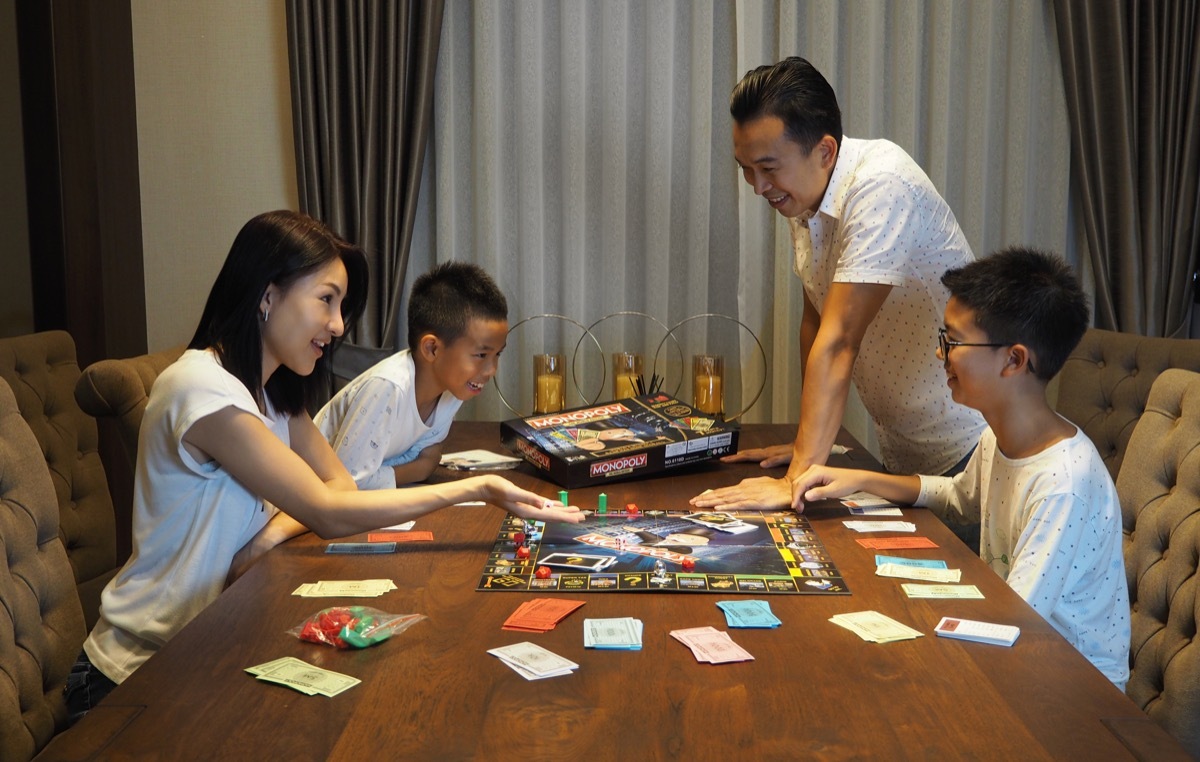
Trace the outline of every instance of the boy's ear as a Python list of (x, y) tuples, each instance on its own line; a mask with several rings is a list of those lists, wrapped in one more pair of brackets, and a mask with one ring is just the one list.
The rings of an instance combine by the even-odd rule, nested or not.
[(434, 333), (427, 333), (422, 335), (418, 341), (416, 349), (418, 354), (427, 362), (433, 362), (436, 358), (438, 354), (444, 350), (444, 346), (439, 338)]
[(1007, 361), (1004, 370), (1005, 373), (1027, 373), (1032, 362), (1032, 354), (1026, 346), (1020, 343), (1011, 345), (1008, 349)]

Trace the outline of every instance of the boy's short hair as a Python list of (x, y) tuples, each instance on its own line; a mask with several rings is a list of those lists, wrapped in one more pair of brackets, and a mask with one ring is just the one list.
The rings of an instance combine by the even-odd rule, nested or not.
[(451, 261), (437, 265), (417, 278), (411, 289), (408, 311), (408, 347), (414, 350), (423, 334), (431, 333), (448, 345), (466, 334), (470, 321), (474, 319), (507, 321), (508, 311), (506, 298), (489, 274), (476, 264)]
[(1023, 247), (1010, 247), (943, 274), (941, 281), (958, 301), (974, 312), (976, 324), (987, 334), (989, 341), (1003, 344), (1020, 343), (1030, 348), (1036, 357), (1034, 372), (1039, 379), (1049, 381), (1061, 368), (1088, 328), (1090, 321), (1088, 302), (1072, 269), (1056, 255)]
[(773, 65), (761, 66), (748, 72), (733, 89), (730, 99), (730, 112), (736, 123), (743, 124), (767, 116), (777, 117), (784, 123), (786, 136), (798, 144), (807, 155), (826, 134), (832, 135), (839, 147), (843, 136), (841, 111), (834, 90), (821, 73), (807, 60), (793, 55)]

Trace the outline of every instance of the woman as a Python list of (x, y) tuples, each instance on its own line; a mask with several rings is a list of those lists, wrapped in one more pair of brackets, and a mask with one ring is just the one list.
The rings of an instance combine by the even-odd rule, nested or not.
[(296, 212), (276, 211), (254, 217), (240, 231), (215, 282), (189, 349), (155, 381), (140, 430), (133, 513), (133, 555), (102, 593), (100, 619), (89, 636), (67, 686), (68, 707), (74, 722), (151, 656), (266, 550), (308, 528), (322, 537), (338, 537), (403, 522), (462, 501), (485, 500), (525, 519), (578, 522), (584, 514), (522, 489), (493, 474), (448, 483), (395, 490), (360, 491), (306, 411), (329, 378), (329, 357), (347, 325), (363, 312), (368, 275), (363, 253), (314, 220)]

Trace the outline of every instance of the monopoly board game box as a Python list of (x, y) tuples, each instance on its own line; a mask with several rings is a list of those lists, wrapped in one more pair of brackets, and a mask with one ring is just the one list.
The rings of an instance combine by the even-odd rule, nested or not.
[(510, 420), (501, 424), (501, 442), (533, 465), (547, 478), (566, 488), (584, 487), (640, 477), (702, 462), (737, 451), (738, 426), (701, 413), (670, 395), (657, 393), (551, 413)]

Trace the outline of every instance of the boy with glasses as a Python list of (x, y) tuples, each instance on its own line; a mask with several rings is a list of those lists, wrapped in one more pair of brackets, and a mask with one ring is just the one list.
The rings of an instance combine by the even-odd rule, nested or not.
[(951, 293), (937, 347), (954, 401), (980, 411), (988, 424), (965, 470), (955, 477), (895, 475), (812, 466), (796, 482), (804, 502), (835, 498), (862, 490), (899, 503), (950, 510), (982, 520), (980, 557), (1116, 685), (1123, 689), (1128, 678), (1129, 608), (1123, 559), (1121, 513), (1115, 487), (1095, 447), (1082, 431), (1053, 411), (1045, 399), (1046, 386), (1081, 339), (1090, 321), (1086, 299), (1070, 269), (1056, 257), (1027, 249), (1012, 248), (944, 274), (942, 281)]

